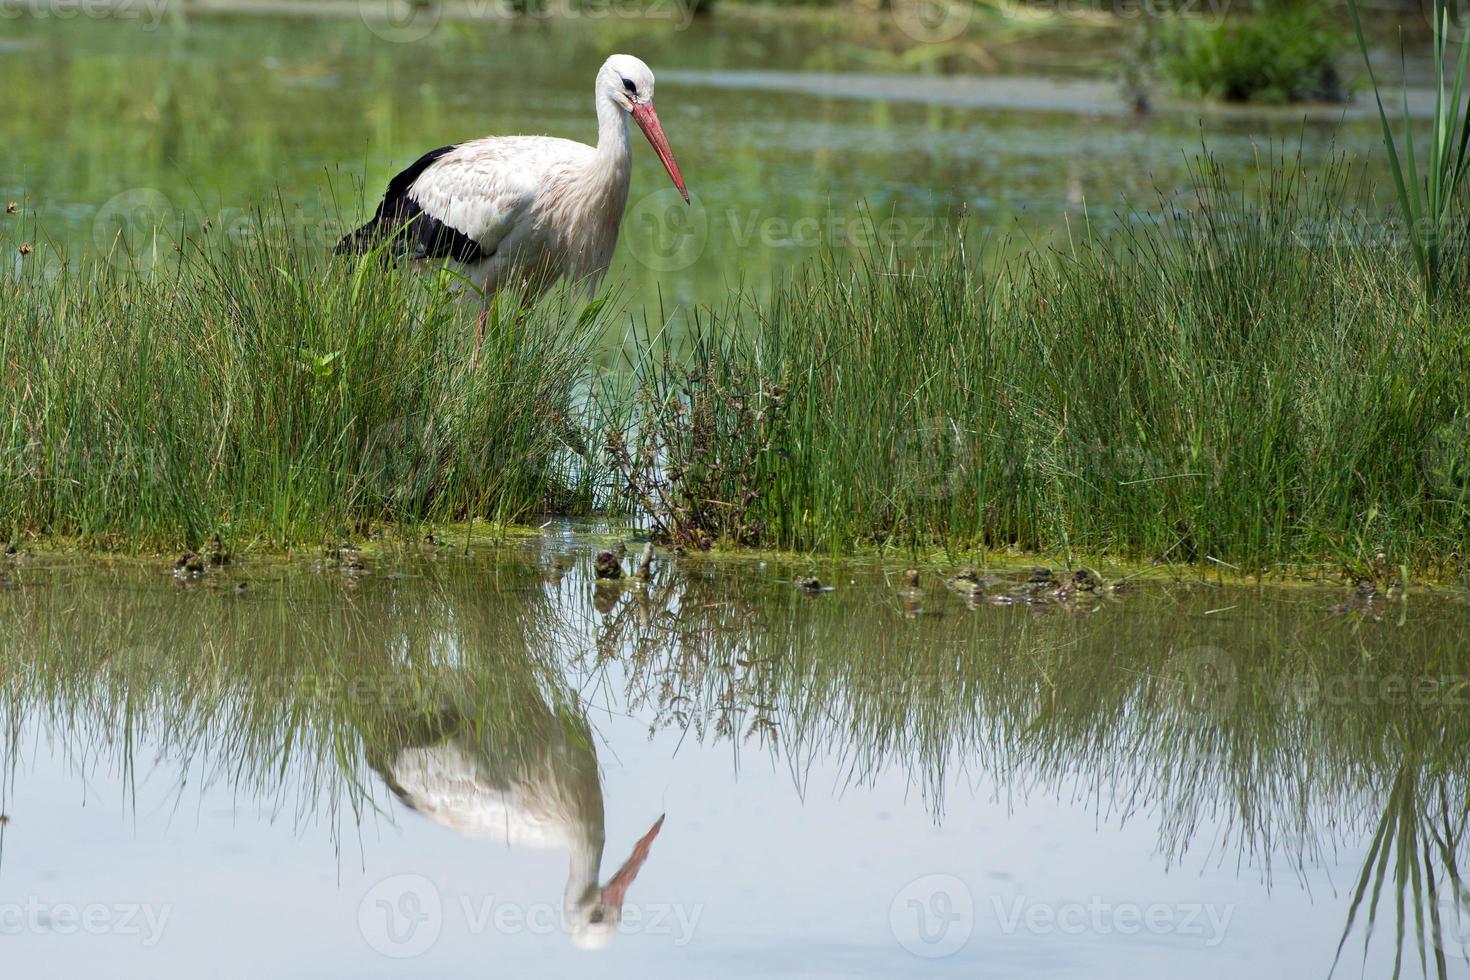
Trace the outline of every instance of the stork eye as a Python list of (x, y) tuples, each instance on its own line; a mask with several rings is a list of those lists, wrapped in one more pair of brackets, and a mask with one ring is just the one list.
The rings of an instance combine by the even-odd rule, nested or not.
[(627, 78), (622, 78), (622, 82), (625, 89), (629, 94), (637, 94), (637, 87), (635, 83)]
[(600, 910), (594, 910), (589, 915), (589, 922), (593, 924), (600, 924), (604, 919), (604, 913)]

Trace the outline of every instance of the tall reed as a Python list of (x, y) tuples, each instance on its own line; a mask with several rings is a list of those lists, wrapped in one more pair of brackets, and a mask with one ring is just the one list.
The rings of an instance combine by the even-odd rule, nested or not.
[[(1452, 270), (1464, 274), (1466, 223), (1462, 187), (1470, 157), (1470, 112), (1465, 111), (1465, 77), (1470, 58), (1470, 44), (1461, 43), (1457, 64), (1449, 51), (1449, 12), (1440, 0), (1433, 0), (1431, 15), (1435, 102), (1427, 133), (1428, 155), (1422, 175), (1416, 160), (1416, 128), (1410, 117), (1406, 93), (1402, 103), (1402, 133), (1396, 136), (1383, 103), (1382, 90), (1370, 56), (1356, 0), (1348, 3), (1358, 43), (1374, 94), (1394, 186), (1408, 240), (1428, 300), (1436, 298)], [(1402, 37), (1400, 55), (1403, 62)]]

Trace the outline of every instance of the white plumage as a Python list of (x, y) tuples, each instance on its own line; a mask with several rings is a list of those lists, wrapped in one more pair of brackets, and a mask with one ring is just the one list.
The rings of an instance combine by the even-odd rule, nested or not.
[(686, 202), (688, 195), (653, 106), (654, 75), (642, 61), (629, 55), (613, 55), (600, 68), (594, 85), (599, 138), (595, 147), (555, 137), (487, 137), (431, 151), (393, 179), (371, 222), (341, 241), (338, 251), (362, 252), (388, 242), (389, 249), (418, 261), (442, 260), (451, 263), (489, 297), (498, 289), (512, 287), (532, 298), (563, 277), (594, 292), (610, 266), (629, 189), (631, 150), (626, 118), (630, 115), (646, 135)]

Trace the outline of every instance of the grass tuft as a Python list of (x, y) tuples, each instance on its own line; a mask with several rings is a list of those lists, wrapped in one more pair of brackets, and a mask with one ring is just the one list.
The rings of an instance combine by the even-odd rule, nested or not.
[(72, 260), (40, 248), (0, 276), (7, 314), (0, 359), (0, 535), (31, 532), (102, 547), (193, 547), (215, 531), (281, 548), (363, 530), (367, 525), (481, 518), (510, 523), (550, 508), (575, 508), (588, 498), (588, 473), (568, 447), (580, 390), (584, 392), (597, 311), (584, 318), (564, 303), (524, 309), (503, 297), (496, 303), (479, 360), (471, 366), (475, 305), (449, 277), (424, 277), (369, 256), (355, 261), (334, 259), (281, 238), (223, 242), (205, 237), (154, 265), (125, 254)]
[(874, 255), (866, 265), (815, 267), (761, 301), (691, 321), (692, 351), (679, 357), (654, 344), (637, 363), (637, 410), (610, 442), (631, 503), (680, 544), (723, 538), (770, 548), (838, 552), (857, 546), (1078, 552), (1170, 561), (1223, 561), (1251, 571), (1299, 560), (1327, 560), (1379, 579), (1401, 565), (1456, 567), (1470, 545), (1470, 488), (1463, 463), (1470, 440), (1466, 310), (1423, 313), (1411, 270), (1361, 238), (1365, 219), (1346, 208), (1344, 170), (1310, 176), (1285, 159), (1263, 167), (1253, 186), (1235, 188), (1207, 158), (1198, 167), (1190, 210), (1168, 208), (1112, 237), (1085, 237), (1060, 252), (1027, 252), (986, 274), (960, 235), (937, 253), (902, 263)]
[(1214, 24), (1183, 16), (1172, 18), (1171, 28), (1162, 39), (1163, 71), (1182, 89), (1191, 94), (1233, 102), (1281, 103), (1300, 101), (1343, 101), (1346, 97), (1335, 62), (1345, 39), (1325, 24), (1319, 7), (1310, 4), (1258, 7), (1250, 16), (1230, 17)]

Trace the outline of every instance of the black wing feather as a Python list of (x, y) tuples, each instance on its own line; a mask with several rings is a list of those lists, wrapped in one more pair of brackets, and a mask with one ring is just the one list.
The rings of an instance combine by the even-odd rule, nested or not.
[(342, 238), (334, 250), (338, 254), (362, 254), (392, 238), (391, 252), (416, 259), (433, 258), (451, 258), (463, 262), (472, 262), (485, 257), (479, 244), (468, 236), (426, 213), (409, 192), (412, 185), (429, 166), (457, 146), (449, 145), (428, 152), (390, 180), (384, 196), (372, 218), (362, 227)]

